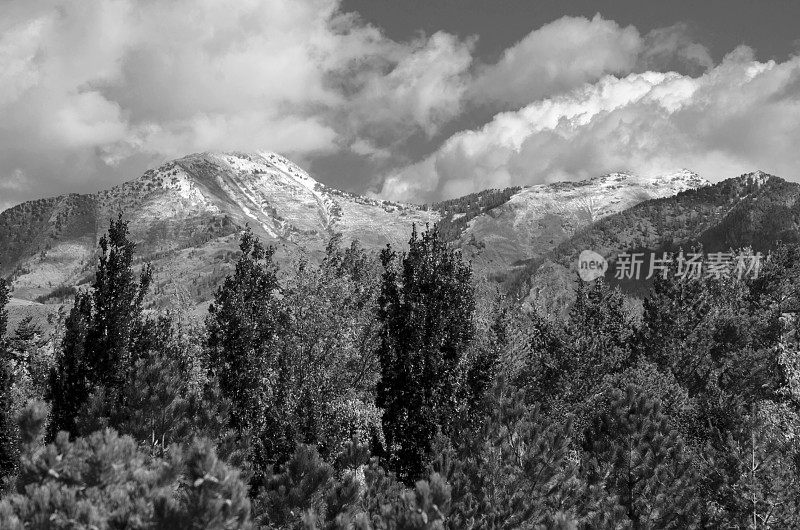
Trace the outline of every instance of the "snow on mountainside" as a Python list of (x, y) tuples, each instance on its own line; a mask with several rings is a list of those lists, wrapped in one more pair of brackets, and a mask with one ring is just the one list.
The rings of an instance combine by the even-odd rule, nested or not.
[[(238, 247), (238, 232), (247, 224), (265, 241), (278, 247), (278, 258), (287, 259), (299, 252), (320, 253), (332, 234), (339, 233), (346, 242), (357, 238), (365, 247), (404, 246), (413, 224), (435, 223), (439, 216), (418, 206), (371, 199), (339, 191), (320, 184), (293, 163), (276, 153), (259, 153), (194, 154), (165, 164), (133, 181), (91, 195), (71, 195), (25, 203), (0, 213), (0, 274), (11, 277), (15, 297), (29, 300), (44, 297), (63, 286), (86, 283), (91, 277), (97, 240), (107, 228), (109, 220), (121, 211), (129, 222), (133, 239), (137, 241), (137, 254), (141, 260), (152, 261), (156, 270), (155, 294), (168, 295), (178, 287), (195, 300), (207, 299), (216, 282), (230, 270), (232, 257)], [(176, 287), (176, 278), (184, 284)]]
[[(71, 287), (92, 281), (98, 239), (108, 228), (109, 219), (122, 212), (129, 221), (132, 237), (137, 243), (137, 260), (152, 262), (155, 270), (154, 295), (157, 301), (175, 297), (195, 303), (209, 299), (214, 288), (232, 268), (238, 248), (238, 233), (248, 224), (260, 238), (276, 246), (278, 260), (295, 259), (301, 252), (318, 257), (331, 236), (340, 233), (345, 244), (357, 238), (366, 248), (379, 249), (388, 243), (401, 248), (407, 244), (412, 223), (422, 225), (461, 215), (415, 205), (373, 199), (333, 189), (318, 182), (295, 164), (274, 152), (253, 153), (207, 153), (190, 155), (148, 171), (140, 178), (94, 194), (65, 196), (31, 201), (0, 212), (0, 274), (11, 279), (16, 299), (58, 302)], [(640, 202), (703, 186), (707, 183), (689, 171), (650, 179), (623, 174), (612, 174), (582, 182), (541, 185), (513, 190), (472, 216), (453, 241), (473, 263), (478, 276), (500, 277), (551, 250), (581, 227)]]
[(652, 286), (650, 280), (616, 281), (613, 260), (622, 252), (641, 252), (654, 255), (701, 247), (705, 253), (735, 251), (746, 248), (766, 254), (781, 243), (800, 244), (800, 185), (760, 171), (756, 171), (666, 197), (642, 202), (584, 227), (541, 259), (533, 261), (516, 274), (517, 295), (527, 303), (538, 307), (547, 314), (565, 314), (573, 299), (578, 257), (583, 250), (593, 250), (611, 261), (605, 278), (613, 285), (619, 285), (626, 293), (642, 298)]
[(710, 184), (693, 172), (683, 170), (676, 173), (647, 178), (624, 173), (614, 173), (582, 181), (537, 185), (524, 188), (514, 195), (504, 204), (488, 213), (473, 219), (460, 239), (465, 255), (471, 259), (476, 269), (498, 279), (551, 251), (560, 243), (573, 235), (578, 229), (647, 200), (671, 196), (681, 192)]

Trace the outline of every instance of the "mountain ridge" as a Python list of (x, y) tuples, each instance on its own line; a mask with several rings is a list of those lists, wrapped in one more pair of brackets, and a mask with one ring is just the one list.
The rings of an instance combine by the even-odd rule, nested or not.
[(292, 259), (301, 252), (319, 256), (331, 235), (340, 234), (345, 242), (356, 239), (367, 248), (377, 249), (389, 244), (401, 248), (406, 245), (412, 224), (451, 226), (450, 243), (475, 264), (476, 275), (497, 280), (550, 250), (584, 226), (648, 199), (672, 195), (686, 189), (705, 186), (709, 183), (689, 171), (651, 178), (622, 173), (603, 175), (584, 181), (548, 184), (487, 191), (429, 206), (395, 202), (356, 195), (323, 185), (287, 158), (267, 151), (255, 152), (195, 153), (167, 162), (130, 181), (94, 193), (69, 195), (31, 201), (0, 212), (0, 274), (11, 279), (16, 299), (54, 301), (71, 286), (89, 283), (98, 240), (107, 228), (109, 219), (123, 211), (137, 246), (137, 261), (152, 261), (157, 272), (154, 284), (155, 298), (162, 297), (178, 283), (196, 303), (208, 299), (214, 287), (229, 270), (237, 249), (238, 232), (246, 225), (268, 243), (276, 246), (278, 259)]

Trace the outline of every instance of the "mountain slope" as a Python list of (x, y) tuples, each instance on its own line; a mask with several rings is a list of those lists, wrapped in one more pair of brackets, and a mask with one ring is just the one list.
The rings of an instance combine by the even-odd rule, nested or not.
[[(800, 185), (759, 171), (722, 181), (713, 185), (685, 191), (669, 197), (644, 202), (585, 227), (555, 247), (551, 253), (530, 264), (520, 275), (528, 301), (548, 312), (562, 310), (568, 304), (576, 274), (577, 256), (584, 250), (592, 250), (611, 260), (622, 251), (672, 252), (682, 248), (702, 247), (704, 252), (716, 252), (751, 247), (754, 251), (767, 252), (780, 242), (799, 242), (800, 236)], [(624, 287), (634, 294), (640, 295), (647, 290), (647, 282), (636, 282)], [(613, 261), (605, 276), (613, 283), (614, 270)]]
[(59, 287), (89, 281), (98, 237), (107, 229), (109, 219), (122, 212), (129, 221), (132, 237), (137, 243), (137, 255), (140, 260), (153, 261), (157, 272), (155, 290), (166, 288), (172, 278), (183, 278), (192, 297), (207, 298), (213, 283), (229, 269), (232, 255), (237, 250), (237, 232), (246, 225), (251, 226), (259, 237), (279, 247), (279, 256), (286, 257), (302, 250), (311, 253), (321, 251), (332, 234), (340, 232), (345, 240), (358, 239), (367, 247), (381, 247), (388, 243), (401, 247), (407, 240), (412, 223), (436, 223), (439, 214), (415, 206), (371, 199), (334, 190), (317, 182), (293, 163), (275, 153), (238, 153), (216, 154), (205, 153), (188, 156), (146, 172), (141, 178), (95, 194), (66, 196), (25, 203), (0, 213), (0, 274), (12, 277), (16, 298), (29, 299), (45, 296)]
[(516, 193), (504, 204), (473, 220), (458, 240), (466, 256), (472, 260), (476, 269), (495, 279), (502, 279), (548, 254), (561, 243), (583, 228), (644, 201), (656, 198), (669, 197), (681, 192), (706, 186), (708, 182), (692, 172), (686, 170), (653, 178), (646, 178), (623, 173), (615, 173), (579, 182), (558, 183), (526, 187)]
[(238, 248), (238, 232), (248, 224), (260, 238), (277, 247), (278, 260), (292, 259), (302, 253), (318, 256), (331, 236), (340, 233), (345, 243), (357, 238), (366, 248), (379, 249), (388, 243), (401, 248), (406, 245), (413, 222), (421, 225), (439, 223), (444, 236), (472, 262), (477, 276), (501, 280), (537, 261), (586, 226), (646, 200), (704, 186), (708, 183), (688, 171), (650, 179), (617, 173), (585, 181), (486, 191), (426, 207), (367, 198), (326, 187), (288, 160), (274, 153), (208, 153), (189, 155), (146, 172), (142, 177), (104, 191), (85, 195), (71, 195), (28, 202), (0, 213), (0, 274), (11, 278), (16, 299), (55, 302), (70, 294), (72, 287), (91, 282), (98, 237), (107, 230), (109, 219), (122, 212), (129, 223), (132, 238), (137, 242), (137, 260), (152, 262), (155, 270), (154, 297), (157, 304), (172, 296), (198, 303), (209, 299), (218, 282), (230, 271)]

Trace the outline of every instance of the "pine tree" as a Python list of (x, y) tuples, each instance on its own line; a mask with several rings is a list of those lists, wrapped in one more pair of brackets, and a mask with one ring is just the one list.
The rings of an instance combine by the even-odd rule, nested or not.
[(713, 312), (716, 304), (708, 287), (702, 280), (688, 277), (675, 278), (674, 274), (667, 278), (655, 277), (650, 295), (645, 298), (642, 327), (636, 339), (636, 345), (643, 355), (655, 363), (663, 370), (675, 372), (685, 386), (693, 393), (699, 392), (705, 385), (706, 374), (710, 369), (699, 335), (706, 331), (709, 314)]
[(76, 421), (79, 432), (91, 432), (112, 426), (122, 434), (129, 435), (144, 445), (150, 445), (152, 451), (162, 452), (173, 443), (188, 444), (194, 437), (206, 437), (223, 442), (228, 435), (228, 402), (221, 396), (215, 380), (208, 378), (205, 368), (194, 350), (200, 348), (200, 337), (179, 328), (169, 316), (164, 315), (152, 322), (153, 328), (151, 334), (159, 340), (159, 347), (141, 353), (132, 370), (132, 377), (121, 387), (122, 406), (108, 399), (102, 387), (93, 392), (81, 409)]
[(87, 437), (70, 440), (67, 433), (61, 431), (52, 444), (42, 445), (43, 433), (48, 411), (42, 403), (33, 402), (26, 407), (19, 419), (22, 447), (21, 464), (16, 493), (0, 499), (0, 528), (14, 530), (26, 528), (152, 528), (157, 529), (192, 528), (251, 529), (249, 502), (246, 485), (241, 479), (238, 471), (218, 459), (211, 443), (203, 440), (195, 441), (187, 451), (173, 445), (164, 458), (144, 452), (132, 438), (118, 435), (112, 428), (96, 432)]
[(609, 493), (616, 495), (630, 522), (636, 528), (688, 528), (699, 522), (698, 481), (682, 438), (667, 426), (667, 417), (661, 412), (660, 403), (649, 398), (631, 385), (624, 393), (618, 390), (613, 391), (608, 409), (599, 415), (585, 436), (585, 472), (590, 484), (602, 485)]
[(592, 527), (609, 527), (608, 522), (619, 520), (621, 510), (612, 497), (598, 487), (590, 488), (584, 481), (574, 460), (571, 421), (556, 422), (543, 415), (538, 404), (526, 406), (525, 390), (511, 387), (501, 376), (486, 399), (486, 415), (472, 427), (465, 430), (460, 429), (450, 438), (438, 437), (435, 451), (438, 456), (431, 467), (451, 484), (451, 510), (447, 514), (448, 528), (554, 528), (561, 524), (584, 525)]
[(377, 405), (384, 409), (383, 424), (392, 469), (408, 484), (421, 476), (434, 437), (440, 428), (446, 431), (457, 410), (470, 401), (464, 380), (467, 367), (462, 362), (475, 334), (474, 315), (475, 305), (470, 266), (462, 262), (459, 254), (446, 248), (435, 228), (419, 235), (414, 226), (408, 252), (400, 256), (388, 246), (380, 255), (384, 268), (378, 314), (381, 325), (381, 335), (378, 353), (381, 369), (381, 377), (377, 389)]
[(193, 442), (185, 453), (180, 456), (179, 465), (182, 474), (177, 482), (177, 495), (172, 498), (162, 496), (154, 500), (154, 511), (155, 527), (164, 530), (176, 528), (201, 529), (245, 530), (253, 527), (250, 520), (251, 507), (246, 483), (241, 479), (239, 471), (229, 466), (222, 460), (218, 458), (213, 444), (208, 439), (198, 439)]
[(798, 515), (800, 508), (800, 471), (797, 466), (797, 432), (800, 427), (800, 419), (793, 405), (776, 404), (766, 401), (754, 407), (732, 433), (728, 433), (725, 450), (717, 453), (716, 468), (711, 471), (721, 479), (716, 512), (711, 522), (717, 527), (760, 528), (796, 528), (799, 522)]
[(572, 341), (570, 341), (574, 368), (582, 372), (589, 370), (599, 375), (619, 372), (631, 364), (633, 358), (630, 345), (633, 334), (633, 327), (624, 307), (624, 298), (619, 289), (611, 289), (599, 278), (592, 284), (587, 284), (579, 279), (575, 302), (570, 312), (568, 328)]
[(586, 400), (597, 393), (605, 378), (621, 373), (633, 364), (635, 357), (631, 346), (634, 327), (625, 310), (624, 297), (618, 289), (611, 289), (599, 278), (591, 284), (578, 280), (576, 299), (571, 309), (566, 326), (548, 322), (535, 322), (532, 344), (534, 351), (538, 354), (528, 371), (534, 385), (531, 389), (547, 414), (554, 417), (574, 415), (576, 430), (581, 433), (586, 427), (587, 417), (592, 411), (591, 405), (587, 405)]

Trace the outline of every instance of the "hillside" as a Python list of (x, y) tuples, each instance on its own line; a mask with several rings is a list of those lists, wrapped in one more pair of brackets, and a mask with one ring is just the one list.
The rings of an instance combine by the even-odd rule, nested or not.
[[(790, 243), (797, 242), (800, 228), (800, 185), (757, 171), (707, 186), (684, 191), (673, 196), (643, 202), (583, 228), (555, 247), (552, 253), (529, 264), (517, 277), (529, 302), (538, 304), (547, 311), (562, 309), (567, 305), (576, 274), (576, 260), (582, 250), (592, 250), (611, 260), (622, 251), (667, 252), (700, 247), (705, 252), (717, 252), (748, 247), (765, 254), (780, 242)], [(622, 286), (631, 293), (640, 296), (646, 292), (648, 284), (644, 281)], [(612, 262), (605, 276), (613, 285), (615, 269)]]
[(476, 218), (469, 224), (459, 238), (459, 244), (478, 271), (496, 280), (504, 280), (550, 253), (559, 245), (584, 228), (644, 201), (673, 196), (678, 193), (706, 186), (708, 182), (692, 172), (685, 170), (678, 173), (649, 178), (622, 173), (609, 174), (584, 181), (548, 184), (526, 187), (511, 196), (507, 202)]
[(582, 181), (485, 191), (427, 206), (421, 206), (378, 200), (336, 190), (320, 183), (290, 161), (275, 153), (256, 153), (197, 153), (164, 164), (132, 181), (93, 194), (64, 196), (27, 202), (0, 213), (0, 275), (11, 279), (15, 299), (55, 305), (91, 280), (97, 240), (120, 211), (130, 223), (131, 236), (137, 243), (137, 260), (154, 264), (153, 304), (162, 305), (172, 298), (194, 304), (206, 302), (222, 277), (230, 271), (237, 251), (238, 232), (248, 224), (262, 240), (277, 247), (279, 260), (295, 259), (302, 253), (315, 257), (333, 234), (340, 234), (345, 242), (356, 239), (368, 249), (380, 249), (388, 243), (401, 248), (406, 245), (412, 224), (439, 224), (444, 237), (471, 261), (477, 276), (503, 281), (540, 260), (583, 228), (649, 199), (667, 197), (708, 184), (689, 171), (653, 178), (617, 173)]
[(15, 297), (28, 300), (45, 299), (67, 286), (78, 285), (89, 281), (97, 239), (107, 229), (109, 220), (121, 211), (129, 222), (132, 236), (137, 243), (137, 256), (143, 261), (152, 261), (156, 270), (155, 295), (168, 295), (170, 290), (183, 289), (197, 302), (207, 299), (212, 288), (230, 267), (231, 258), (237, 249), (237, 232), (246, 225), (251, 226), (260, 238), (279, 247), (279, 255), (287, 257), (302, 251), (313, 254), (321, 250), (332, 234), (339, 233), (345, 240), (358, 239), (367, 248), (377, 248), (389, 243), (401, 246), (407, 239), (412, 223), (435, 223), (440, 216), (417, 206), (371, 199), (339, 191), (322, 185), (288, 160), (273, 153), (246, 154), (242, 153), (206, 154), (192, 155), (167, 163), (135, 180), (105, 191), (87, 195), (70, 195), (24, 203), (0, 213), (0, 274), (11, 278)]

